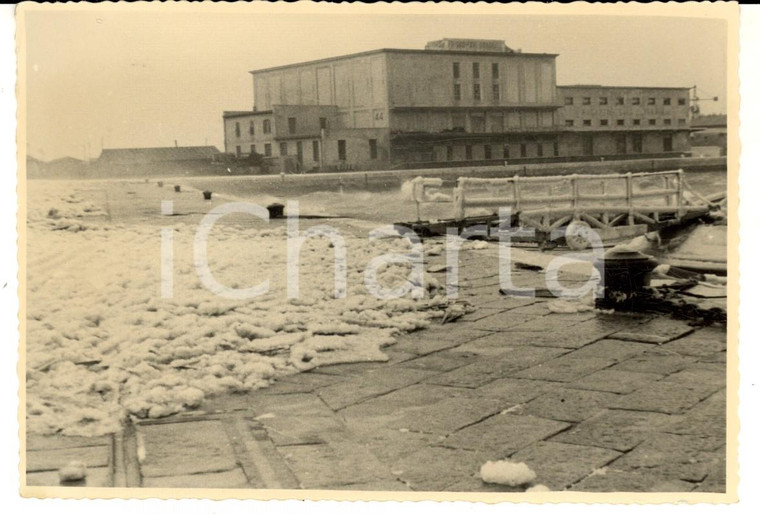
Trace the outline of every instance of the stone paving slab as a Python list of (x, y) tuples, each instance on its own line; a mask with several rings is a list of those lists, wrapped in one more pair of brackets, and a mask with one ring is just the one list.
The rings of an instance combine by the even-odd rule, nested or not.
[(626, 471), (642, 471), (666, 480), (681, 480), (694, 483), (703, 481), (721, 459), (717, 452), (725, 442), (721, 437), (700, 437), (689, 435), (659, 434), (645, 441), (611, 465), (610, 468)]
[(336, 411), (346, 407), (363, 401), (421, 381), (430, 376), (438, 374), (438, 372), (429, 370), (397, 367), (390, 367), (379, 372), (364, 374), (361, 378), (321, 388), (317, 393), (326, 404)]
[(450, 371), (457, 368), (471, 363), (479, 357), (477, 353), (461, 351), (461, 346), (450, 350), (445, 350), (431, 354), (401, 363), (399, 366), (403, 367), (432, 370), (441, 372)]
[(491, 417), (481, 422), (465, 428), (449, 436), (440, 443), (443, 447), (482, 451), (490, 455), (490, 460), (496, 460), (507, 457), (524, 447), (537, 441), (545, 439), (569, 427), (567, 423), (530, 416), (523, 416), (508, 414), (501, 414)]
[(88, 467), (97, 467), (108, 466), (111, 460), (112, 450), (110, 446), (91, 446), (84, 447), (36, 450), (29, 450), (26, 454), (26, 466), (27, 472), (44, 471), (57, 471), (71, 461), (79, 461), (83, 463)]
[(706, 327), (686, 336), (670, 342), (662, 346), (662, 348), (685, 356), (702, 357), (707, 357), (717, 352), (725, 351), (726, 347), (726, 331), (713, 327)]
[(112, 444), (112, 436), (108, 435), (103, 436), (91, 437), (51, 435), (26, 434), (26, 450), (33, 450), (60, 449), (85, 447), (94, 446), (108, 446)]
[(654, 476), (645, 472), (634, 472), (606, 469), (603, 473), (595, 474), (588, 477), (573, 485), (571, 489), (575, 491), (596, 492), (689, 492), (695, 488), (695, 484), (680, 480), (664, 480), (660, 477)]
[(609, 337), (634, 341), (638, 341), (647, 343), (662, 344), (685, 335), (692, 333), (695, 329), (683, 321), (663, 317), (659, 317), (638, 325), (635, 331), (620, 331)]
[(143, 444), (145, 458), (141, 463), (141, 472), (144, 477), (153, 477), (177, 475), (179, 469), (182, 474), (191, 474), (232, 470), (237, 467), (236, 460), (222, 423), (216, 420), (190, 422), (138, 425), (137, 430), (138, 438)]
[(588, 446), (593, 446), (612, 449), (619, 451), (628, 451), (671, 423), (671, 416), (661, 413), (618, 410), (607, 410), (599, 413), (568, 430), (553, 437), (551, 441)]
[(693, 363), (694, 359), (690, 357), (684, 357), (676, 353), (673, 353), (663, 349), (653, 348), (633, 357), (618, 365), (614, 369), (619, 370), (641, 372), (656, 373), (665, 375), (677, 372)]
[(347, 441), (324, 444), (289, 446), (281, 451), (283, 458), (298, 480), (302, 489), (329, 489), (335, 486), (354, 484), (368, 483), (394, 479), (387, 467), (362, 446)]
[(391, 472), (415, 491), (441, 491), (465, 477), (473, 477), (478, 473), (481, 466), (488, 460), (487, 456), (481, 453), (442, 447), (426, 447), (416, 452), (406, 455), (390, 465)]
[(26, 486), (47, 486), (52, 487), (56, 486), (77, 487), (113, 487), (112, 473), (109, 467), (88, 467), (86, 478), (81, 481), (61, 483), (59, 478), (58, 471), (52, 471), (32, 472), (26, 474)]
[(629, 394), (618, 397), (610, 406), (621, 409), (678, 414), (683, 412), (709, 396), (717, 390), (719, 386), (701, 385), (685, 385), (673, 382), (660, 381), (652, 383)]
[(460, 387), (466, 387), (475, 388), (497, 379), (509, 377), (515, 375), (521, 370), (553, 358), (566, 352), (566, 350), (553, 348), (526, 347), (517, 348), (508, 352), (505, 356), (498, 359), (488, 358), (482, 358), (471, 364), (443, 374), (439, 374), (424, 381), (427, 383)]
[(381, 396), (376, 397), (359, 404), (350, 406), (342, 410), (341, 414), (344, 419), (363, 419), (392, 418), (400, 416), (407, 409), (419, 409), (446, 399), (463, 396), (470, 398), (474, 397), (473, 390), (426, 384), (415, 384), (397, 390)]
[(536, 380), (543, 380), (561, 382), (572, 382), (612, 365), (616, 359), (581, 356), (576, 356), (573, 352), (542, 363), (515, 374), (515, 377)]
[(472, 424), (501, 411), (510, 405), (504, 400), (496, 398), (453, 397), (419, 407), (413, 410), (404, 411), (402, 415), (386, 424), (388, 427), (420, 432), (445, 435)]
[(512, 455), (510, 460), (527, 464), (537, 475), (535, 482), (545, 485), (555, 491), (564, 490), (623, 454), (619, 452), (603, 448), (541, 441), (529, 446)]
[(474, 390), (479, 395), (500, 398), (509, 403), (516, 405), (525, 403), (547, 392), (559, 387), (558, 383), (545, 381), (509, 378), (504, 378), (493, 381)]
[(178, 475), (155, 477), (146, 477), (143, 481), (143, 487), (162, 488), (215, 488), (219, 489), (240, 488), (250, 487), (246, 476), (240, 468), (236, 468), (231, 470), (218, 472)]
[(524, 405), (523, 413), (553, 420), (572, 422), (579, 422), (592, 416), (602, 410), (616, 399), (618, 395), (604, 392), (568, 389), (564, 388), (544, 394)]
[(568, 387), (590, 390), (603, 391), (622, 394), (630, 393), (639, 389), (663, 377), (659, 374), (625, 371), (613, 369), (603, 369), (568, 384)]

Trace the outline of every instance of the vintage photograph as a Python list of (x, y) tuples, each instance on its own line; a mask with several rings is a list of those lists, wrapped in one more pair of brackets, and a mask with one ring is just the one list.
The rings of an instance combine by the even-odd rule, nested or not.
[(737, 8), (734, 4), (643, 5), (335, 5), (300, 2), (293, 4), (22, 4), (17, 11), (19, 84), (19, 210), (21, 494), (39, 497), (141, 497), (415, 499), (458, 498), (476, 501), (604, 501), (598, 493), (622, 493), (614, 501), (726, 502), (735, 500), (737, 412)]

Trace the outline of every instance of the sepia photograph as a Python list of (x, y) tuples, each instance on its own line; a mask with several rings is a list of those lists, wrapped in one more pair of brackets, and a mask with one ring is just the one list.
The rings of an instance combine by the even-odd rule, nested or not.
[(22, 496), (67, 498), (454, 499), (484, 502), (734, 502), (737, 494), (738, 315), (738, 6), (732, 3), (565, 5), (251, 3), (24, 4), (17, 6), (18, 98), (19, 373), (20, 485)]

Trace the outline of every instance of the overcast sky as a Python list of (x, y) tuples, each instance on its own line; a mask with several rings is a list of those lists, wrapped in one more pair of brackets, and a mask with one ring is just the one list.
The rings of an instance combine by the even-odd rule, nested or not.
[(719, 102), (703, 102), (703, 113), (726, 112), (726, 23), (720, 19), (676, 17), (568, 16), (385, 14), (333, 14), (258, 13), (251, 11), (140, 11), (132, 9), (89, 9), (74, 7), (64, 10), (26, 12), (28, 153), (45, 160), (66, 156), (95, 158), (104, 148), (167, 146), (212, 144), (223, 150), (222, 111), (252, 109), (252, 82), (249, 70), (381, 48), (423, 49), (425, 42), (446, 37), (501, 39), (525, 52), (557, 53), (557, 84), (595, 84), (649, 86), (699, 86), (700, 96), (719, 96)]

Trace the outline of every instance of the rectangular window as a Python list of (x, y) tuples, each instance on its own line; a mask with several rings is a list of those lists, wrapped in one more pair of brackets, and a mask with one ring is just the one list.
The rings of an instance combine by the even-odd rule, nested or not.
[(559, 146), (558, 142), (554, 142), (553, 145), (553, 153), (555, 157), (559, 156)]
[(325, 117), (320, 117), (319, 119), (320, 129), (327, 129), (327, 118)]
[(254, 135), (254, 122), (252, 119), (249, 124), (249, 133), (250, 135)]
[(669, 119), (664, 119), (663, 121), (665, 125), (670, 125), (672, 124), (672, 120), (668, 118)]
[(590, 119), (587, 119), (583, 120), (583, 126), (591, 126), (591, 121)]
[(465, 156), (466, 160), (472, 160), (473, 156), (472, 150), (472, 146), (470, 145), (466, 145), (465, 148)]
[(591, 105), (591, 97), (583, 97), (582, 104), (585, 105)]
[(639, 126), (641, 124), (641, 120), (639, 119), (633, 119), (633, 125), (635, 126)]
[(474, 100), (479, 100), (481, 99), (481, 95), (480, 84), (475, 83), (477, 84), (473, 84), (473, 96)]
[(240, 157), (242, 152), (241, 150), (241, 146), (239, 145), (237, 145), (236, 148), (236, 156), (239, 157)]
[(602, 105), (608, 105), (608, 98), (606, 97), (600, 97), (599, 100), (599, 104)]
[(271, 121), (268, 119), (264, 119), (263, 122), (263, 133), (266, 134), (267, 134), (271, 133)]
[(510, 158), (510, 154), (509, 145), (507, 144), (503, 144), (503, 157), (505, 160)]
[(270, 143), (266, 143), (265, 146), (265, 156), (267, 157), (271, 157), (272, 155), (272, 148)]
[(672, 136), (668, 135), (667, 135), (663, 137), (663, 151), (666, 152), (672, 152), (673, 150), (673, 145)]
[(493, 100), (495, 101), (499, 101), (500, 99), (500, 85), (498, 84), (493, 84), (492, 86), (492, 90)]
[(625, 124), (625, 123), (624, 119), (617, 119), (616, 122), (617, 126), (624, 126)]
[(649, 97), (647, 101), (647, 105), (656, 105), (656, 99), (653, 97)]
[(453, 65), (452, 69), (453, 73), (453, 78), (457, 79), (460, 78), (460, 63), (458, 62), (454, 62)]
[(487, 160), (492, 158), (492, 150), (490, 145), (484, 145), (484, 158), (487, 159)]
[(370, 159), (377, 159), (378, 155), (377, 148), (377, 140), (375, 139), (369, 139), (369, 149)]
[(289, 134), (295, 134), (296, 132), (296, 118), (294, 117), (289, 117), (288, 120), (288, 126)]
[(603, 126), (608, 126), (609, 122), (609, 120), (607, 119), (601, 119), (600, 121), (600, 125)]
[(678, 105), (682, 105), (680, 106), (686, 105), (686, 99), (684, 98), (679, 98), (678, 101)]
[(280, 155), (283, 156), (287, 156), (288, 154), (288, 146), (287, 142), (280, 142)]
[(624, 97), (617, 97), (616, 102), (617, 105), (624, 105), (625, 101), (624, 102)]
[(320, 158), (320, 154), (319, 141), (317, 140), (313, 140), (312, 143), (312, 154), (313, 159), (311, 159), (315, 162), (319, 162)]
[(570, 127), (574, 126), (574, 120), (570, 119), (566, 120), (565, 121), (565, 126)]
[(472, 64), (472, 75), (474, 79), (479, 79), (480, 77), (480, 70), (479, 63), (475, 62), (473, 63)]
[(459, 84), (454, 84), (454, 100), (461, 100), (461, 85)]
[(539, 142), (538, 144), (537, 142), (537, 156), (539, 157), (543, 157), (543, 144)]
[(632, 141), (633, 153), (642, 153), (642, 135), (640, 134), (633, 134), (632, 139)]
[(681, 118), (679, 119), (678, 120), (678, 125), (685, 125), (686, 123), (686, 119), (682, 118)]
[(632, 105), (640, 105), (640, 99), (639, 97), (636, 97), (632, 98)]
[(495, 79), (499, 79), (499, 64), (497, 63), (492, 63), (492, 78)]
[(652, 126), (656, 124), (656, 119), (649, 119), (648, 122), (649, 125)]
[(520, 146), (520, 154), (523, 158), (527, 156), (527, 146), (525, 143), (521, 143)]
[(626, 135), (624, 134), (618, 134), (616, 137), (616, 153), (621, 154), (625, 154), (626, 152)]
[(574, 98), (572, 97), (565, 97), (564, 101), (565, 105), (573, 105), (574, 103)]
[(339, 140), (337, 141), (338, 147), (338, 159), (342, 161), (346, 161), (346, 141), (344, 140)]
[(453, 161), (454, 155), (454, 150), (453, 146), (447, 146), (446, 149), (446, 157), (447, 161)]
[(592, 156), (594, 152), (593, 137), (591, 134), (584, 134), (582, 140), (582, 154), (585, 156)]
[(253, 144), (251, 145), (250, 146), (250, 154), (252, 155), (256, 153), (256, 146), (257, 145)]
[(297, 158), (297, 162), (302, 165), (303, 163), (303, 146), (302, 141), (297, 141), (296, 146)]
[(235, 124), (235, 133), (238, 138), (241, 136), (240, 124), (241, 123), (237, 122)]
[(671, 98), (664, 98), (663, 101), (663, 105), (671, 105)]

